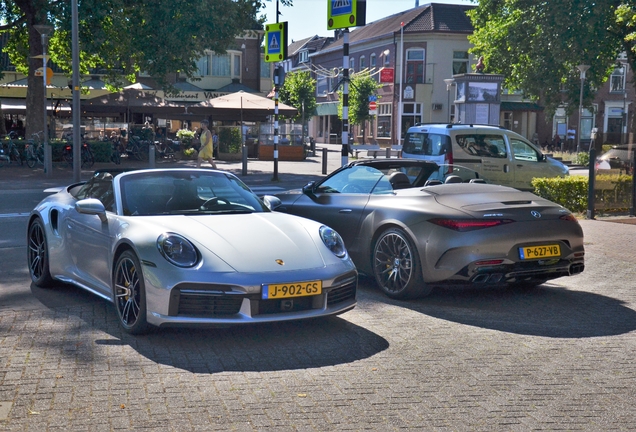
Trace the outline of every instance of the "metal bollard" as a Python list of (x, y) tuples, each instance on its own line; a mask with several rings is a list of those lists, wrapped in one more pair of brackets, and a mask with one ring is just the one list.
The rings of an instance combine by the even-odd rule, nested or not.
[(328, 150), (327, 148), (323, 148), (322, 151), (322, 174), (327, 174), (327, 160)]
[(155, 146), (152, 142), (151, 144), (149, 144), (148, 158), (149, 162), (149, 168), (154, 168), (156, 167), (155, 162), (155, 150), (156, 152)]
[(242, 145), (242, 174), (243, 176), (247, 175), (247, 170), (248, 154), (248, 150), (246, 145)]
[(391, 158), (391, 147), (387, 147), (386, 150), (386, 159)]

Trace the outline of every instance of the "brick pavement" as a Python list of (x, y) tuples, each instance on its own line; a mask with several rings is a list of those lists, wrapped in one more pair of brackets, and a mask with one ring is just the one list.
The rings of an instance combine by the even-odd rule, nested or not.
[[(131, 430), (174, 431), (199, 430), (247, 431), (416, 430), (633, 430), (636, 414), (632, 401), (636, 400), (636, 253), (631, 245), (636, 237), (636, 225), (609, 222), (605, 220), (581, 221), (586, 237), (586, 271), (578, 276), (558, 279), (533, 291), (499, 290), (437, 290), (427, 299), (405, 302), (390, 300), (379, 293), (367, 279), (362, 278), (358, 308), (339, 317), (317, 321), (207, 330), (166, 330), (137, 338), (121, 333), (111, 305), (74, 287), (61, 285), (46, 291), (29, 285), (24, 261), (25, 247), (0, 248), (1, 279), (0, 284), (0, 430), (93, 431)], [(249, 180), (264, 185), (271, 172), (261, 171)], [(281, 178), (293, 174), (281, 165)], [(309, 168), (294, 174), (306, 177)]]

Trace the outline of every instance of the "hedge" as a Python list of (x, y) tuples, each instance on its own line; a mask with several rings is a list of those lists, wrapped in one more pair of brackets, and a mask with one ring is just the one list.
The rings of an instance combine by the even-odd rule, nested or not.
[[(586, 211), (588, 206), (588, 196), (589, 182), (587, 176), (574, 175), (565, 177), (551, 178), (535, 178), (532, 182), (535, 194), (566, 207), (571, 211), (582, 213)], [(632, 176), (623, 174), (602, 174), (595, 177), (594, 204), (595, 209), (609, 211), (624, 211), (632, 206)]]

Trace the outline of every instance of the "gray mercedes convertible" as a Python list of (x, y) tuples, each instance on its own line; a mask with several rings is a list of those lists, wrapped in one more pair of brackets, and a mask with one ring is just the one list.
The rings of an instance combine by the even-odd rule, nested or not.
[(584, 269), (584, 253), (583, 232), (575, 216), (566, 208), (533, 194), (502, 186), (484, 183), (475, 172), (456, 166), (441, 167), (434, 162), (404, 159), (368, 159), (351, 162), (317, 183), (309, 183), (303, 189), (277, 194), (281, 202), (275, 210), (314, 219), (340, 232), (349, 253), (360, 272), (374, 277), (385, 294), (393, 298), (409, 298), (427, 295), (435, 285), (510, 286), (534, 287), (552, 279), (581, 273)]

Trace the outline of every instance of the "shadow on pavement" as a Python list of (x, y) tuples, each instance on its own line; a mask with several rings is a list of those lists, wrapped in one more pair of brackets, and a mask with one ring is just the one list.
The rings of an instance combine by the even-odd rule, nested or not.
[[(385, 339), (340, 317), (332, 317), (282, 323), (273, 323), (202, 329), (177, 329), (171, 328), (156, 330), (147, 335), (137, 337), (126, 334), (120, 329), (114, 309), (110, 303), (71, 285), (57, 284), (53, 289), (41, 289), (31, 285), (31, 292), (56, 320), (67, 321), (69, 316), (79, 317), (69, 334), (81, 334), (83, 341), (70, 348), (67, 334), (52, 334), (44, 342), (51, 348), (57, 347), (65, 354), (93, 359), (97, 356), (107, 355), (107, 350), (98, 347), (120, 346), (132, 348), (140, 354), (153, 362), (197, 373), (217, 373), (225, 371), (276, 371), (312, 368), (348, 363), (367, 358), (387, 349), (389, 345)], [(101, 331), (111, 335), (105, 337)]]
[(530, 290), (513, 289), (475, 288), (434, 289), (430, 295), (421, 299), (409, 301), (394, 301), (385, 296), (374, 286), (372, 280), (362, 284), (364, 293), (369, 294), (377, 300), (412, 310), (436, 318), (467, 325), (510, 333), (557, 338), (584, 338), (617, 335), (631, 332), (636, 329), (636, 312), (617, 299), (589, 292), (571, 290), (547, 283)]

